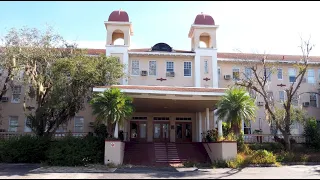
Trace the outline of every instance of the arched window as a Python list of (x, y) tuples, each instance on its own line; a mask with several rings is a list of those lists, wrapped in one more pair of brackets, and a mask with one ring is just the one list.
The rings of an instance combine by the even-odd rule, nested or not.
[(124, 42), (124, 34), (121, 30), (117, 29), (119, 30), (115, 30), (112, 34), (112, 45), (125, 45)]

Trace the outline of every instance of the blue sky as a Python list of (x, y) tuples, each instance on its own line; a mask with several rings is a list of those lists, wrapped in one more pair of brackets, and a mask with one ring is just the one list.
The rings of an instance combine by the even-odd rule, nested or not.
[(311, 34), (311, 40), (316, 46), (311, 55), (320, 55), (320, 36), (320, 27), (317, 22), (317, 18), (320, 17), (320, 11), (316, 8), (320, 8), (320, 2), (219, 2), (215, 1), (207, 2), (144, 2), (140, 1), (128, 2), (124, 1), (114, 2), (100, 2), (96, 1), (80, 2), (12, 2), (0, 2), (0, 36), (3, 36), (8, 29), (12, 27), (18, 28), (23, 26), (44, 28), (45, 24), (49, 24), (67, 40), (77, 42), (79, 47), (94, 48), (104, 48), (106, 36), (105, 28), (103, 22), (108, 20), (109, 15), (113, 10), (117, 10), (121, 8), (129, 14), (130, 20), (133, 24), (134, 35), (131, 40), (132, 44), (132, 48), (147, 48), (159, 42), (163, 42), (167, 43), (175, 49), (179, 49), (190, 50), (190, 40), (188, 37), (189, 28), (197, 14), (203, 12), (212, 16), (219, 27), (217, 34), (217, 44), (219, 52), (236, 52), (235, 49), (250, 53), (254, 52), (263, 53), (263, 52), (279, 54), (301, 54), (298, 46), (300, 42), (299, 34), (306, 38)]

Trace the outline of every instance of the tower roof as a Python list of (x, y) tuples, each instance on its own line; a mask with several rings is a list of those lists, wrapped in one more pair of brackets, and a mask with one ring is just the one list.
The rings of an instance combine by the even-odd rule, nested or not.
[(112, 21), (125, 22), (129, 22), (129, 17), (126, 11), (124, 11), (120, 9), (121, 10), (116, 10), (112, 12), (109, 16), (108, 21)]
[(215, 25), (214, 19), (209, 15), (205, 14), (204, 15), (201, 11), (201, 14), (198, 14), (195, 19), (194, 22), (194, 24), (199, 25)]

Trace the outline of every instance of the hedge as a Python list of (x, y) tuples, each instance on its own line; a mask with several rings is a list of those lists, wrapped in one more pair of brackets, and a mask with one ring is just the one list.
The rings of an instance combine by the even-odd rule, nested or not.
[(81, 166), (89, 164), (103, 163), (104, 151), (104, 137), (88, 136), (81, 138), (68, 136), (64, 138), (57, 140), (51, 141), (47, 139), (43, 138), (35, 137), (26, 135), (26, 136), (15, 137), (5, 140), (0, 141), (0, 162), (5, 163), (45, 163), (49, 165), (62, 166)]

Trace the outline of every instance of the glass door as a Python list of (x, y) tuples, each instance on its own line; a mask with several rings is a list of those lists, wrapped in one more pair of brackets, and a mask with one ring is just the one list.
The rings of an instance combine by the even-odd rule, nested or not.
[(176, 123), (176, 142), (192, 142), (192, 123), (190, 122), (180, 122)]
[(131, 121), (130, 124), (130, 141), (146, 141), (147, 135), (147, 122), (143, 121), (137, 121), (135, 122)]
[(161, 142), (165, 141), (169, 141), (170, 140), (169, 131), (170, 133), (169, 128), (169, 122), (155, 122), (154, 125), (153, 133), (154, 135), (154, 141), (158, 142), (161, 141)]

